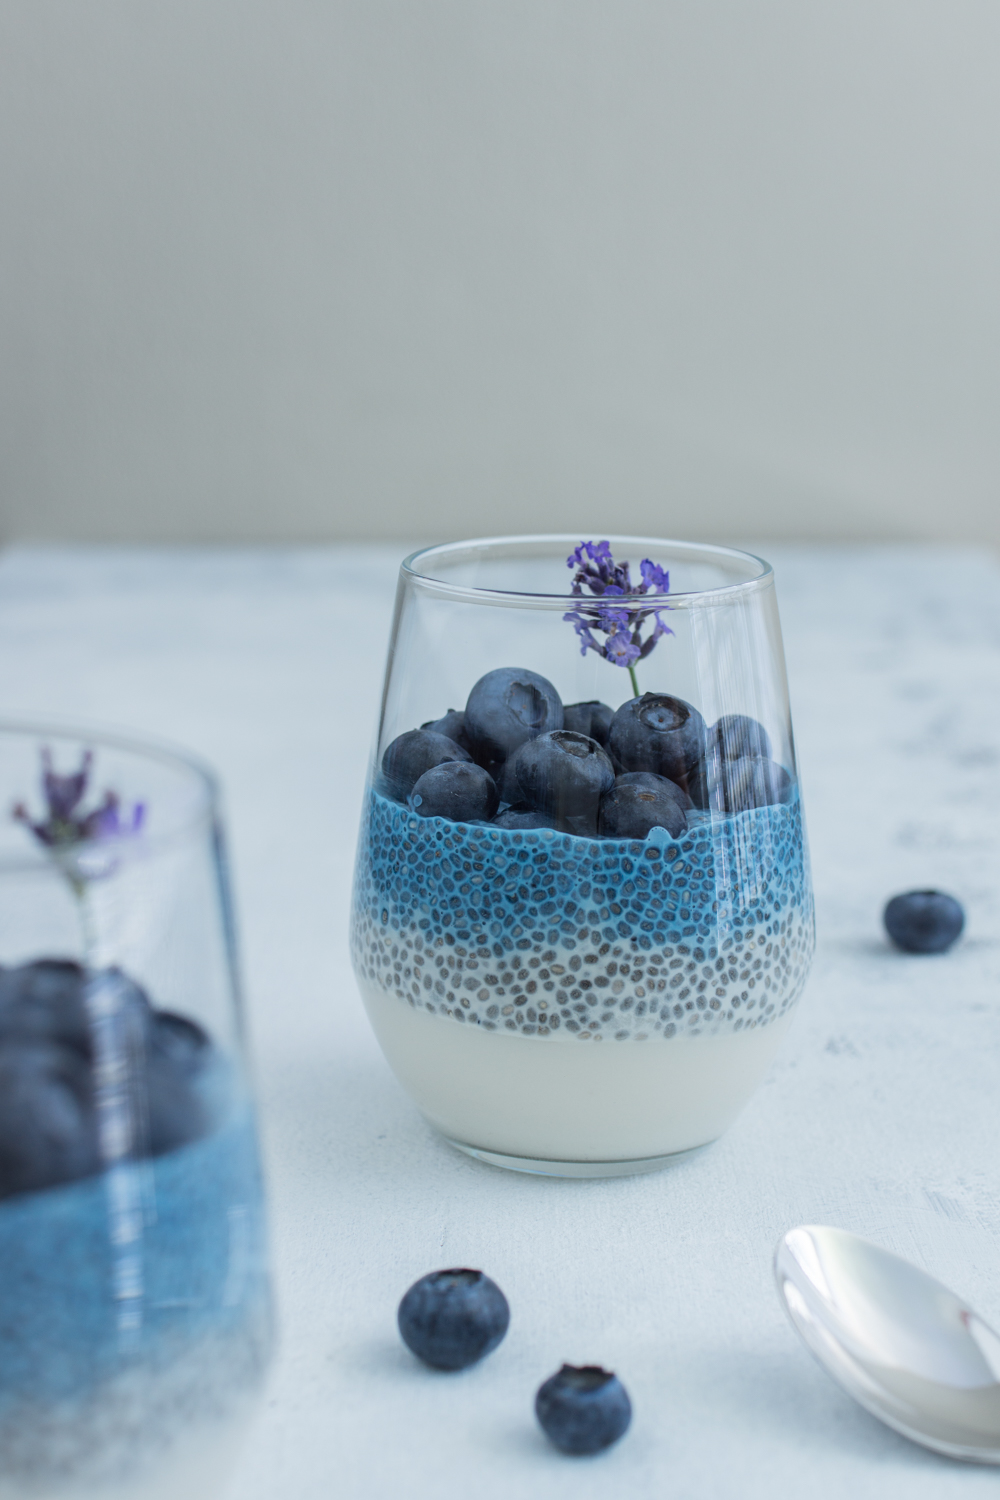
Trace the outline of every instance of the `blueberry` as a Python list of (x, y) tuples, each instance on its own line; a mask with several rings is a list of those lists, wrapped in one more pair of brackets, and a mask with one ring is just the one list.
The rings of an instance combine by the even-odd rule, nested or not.
[(450, 738), (427, 729), (406, 731), (395, 739), (387, 748), (382, 758), (381, 766), (385, 787), (390, 795), (401, 801), (407, 800), (418, 779), (430, 769), (449, 762), (468, 762), (472, 759), (468, 752)]
[(214, 1114), (206, 1084), (210, 1064), (219, 1060), (205, 1031), (189, 1018), (153, 1009), (143, 989), (119, 970), (111, 967), (89, 976), (79, 965), (69, 960), (44, 959), (0, 972), (0, 1060), (24, 1053), (32, 1060), (33, 1077), (39, 1074), (38, 1049), (46, 1048), (60, 1061), (55, 1084), (46, 1073), (42, 1095), (50, 1100), (67, 1080), (86, 1107), (81, 1125), (80, 1161), (64, 1143), (62, 1158), (71, 1177), (99, 1169), (90, 1164), (91, 1104), (96, 1026), (123, 1061), (128, 1089), (140, 1107), (136, 1125), (136, 1148), (143, 1154), (158, 1155), (205, 1135), (212, 1128)]
[(86, 977), (80, 965), (70, 960), (44, 959), (1, 971), (0, 976), (0, 1044), (10, 1039), (41, 1042), (52, 1041), (68, 1046), (85, 1058), (90, 1057), (90, 1037), (84, 996)]
[(416, 783), (408, 799), (411, 807), (422, 817), (438, 816), (459, 822), (477, 822), (489, 820), (498, 808), (499, 800), (496, 785), (489, 773), (480, 766), (470, 762), (451, 761), (434, 767), (423, 774)]
[(645, 771), (621, 774), (601, 799), (598, 831), (605, 837), (625, 839), (645, 839), (653, 827), (662, 827), (673, 837), (679, 836), (687, 827), (686, 811), (691, 805), (689, 797), (680, 787), (663, 777)]
[(715, 744), (724, 759), (733, 760), (748, 756), (771, 759), (771, 744), (769, 734), (758, 721), (745, 715), (734, 714), (722, 716), (708, 732), (708, 745)]
[[(92, 1040), (85, 999), (89, 977), (75, 961), (45, 958), (0, 972), (0, 1043), (9, 1038), (30, 1041), (53, 1041), (71, 1048), (86, 1060), (92, 1059)], [(134, 1014), (136, 1026), (145, 1027), (150, 1011), (148, 998), (140, 987), (116, 969), (107, 969), (95, 976), (91, 984), (106, 979), (116, 984), (118, 1007)]]
[(615, 714), (609, 733), (608, 750), (619, 771), (651, 771), (678, 783), (703, 755), (705, 746), (705, 728), (701, 713), (683, 700), (666, 695), (647, 693), (641, 697), (627, 701)]
[(722, 769), (721, 759), (714, 747), (683, 777), (683, 786), (695, 807), (704, 811), (714, 806), (717, 811), (724, 811), (725, 795), (721, 790), (716, 793), (716, 788), (721, 787)]
[(748, 757), (732, 763), (738, 774), (731, 776), (729, 798), (731, 807), (734, 811), (788, 803), (792, 796), (792, 779), (786, 768), (771, 759), (760, 757)]
[(166, 1011), (156, 1011), (151, 1015), (146, 1052), (146, 1110), (149, 1134), (148, 1146), (150, 1154), (157, 1156), (201, 1138), (211, 1131), (214, 1113), (205, 1084), (210, 1068), (217, 1060), (214, 1047), (206, 1032), (194, 1020)]
[(596, 741), (573, 731), (557, 730), (539, 736), (522, 744), (508, 764), (522, 792), (524, 801), (532, 808), (555, 819), (564, 830), (584, 835), (596, 833), (598, 811), (602, 795), (614, 784), (614, 769), (608, 756)]
[(576, 1367), (564, 1364), (559, 1371), (542, 1384), (536, 1395), (535, 1410), (537, 1418), (548, 1438), (563, 1452), (575, 1455), (594, 1454), (610, 1446), (623, 1436), (631, 1422), (631, 1404), (626, 1390), (615, 1374), (596, 1366)]
[(952, 946), (964, 929), (964, 910), (957, 900), (948, 894), (934, 890), (916, 890), (894, 896), (885, 907), (883, 919), (888, 935), (896, 946), (906, 952), (923, 954), (942, 953)]
[(6, 1038), (0, 1045), (0, 1199), (22, 1192), (40, 1190), (98, 1173), (101, 1167), (90, 1067), (77, 1050), (46, 1041)]
[(582, 734), (597, 741), (603, 748), (607, 747), (609, 730), (615, 712), (607, 705), (597, 700), (590, 700), (576, 704), (564, 706), (564, 717), (563, 728)]
[[(748, 807), (786, 801), (790, 793), (790, 776), (770, 760), (771, 742), (767, 732), (759, 722), (745, 715), (725, 715), (708, 730), (704, 756), (686, 777), (687, 789), (696, 807), (722, 812), (743, 810)], [(765, 773), (746, 762), (767, 761), (774, 769)]]
[(494, 826), (509, 829), (557, 829), (559, 826), (556, 820), (545, 814), (529, 808), (525, 805), (507, 806), (492, 819)]
[(775, 804), (788, 803), (792, 794), (792, 778), (783, 766), (764, 757), (749, 756), (729, 761), (718, 754), (718, 746), (712, 746), (708, 754), (686, 778), (686, 787), (695, 806), (721, 813), (733, 813)]
[(194, 1078), (202, 1074), (214, 1056), (212, 1042), (205, 1030), (191, 1018), (165, 1010), (155, 1010), (151, 1017), (149, 1051), (151, 1057), (161, 1058), (180, 1073), (189, 1078)]
[(476, 760), (491, 769), (511, 755), (524, 741), (563, 727), (563, 708), (557, 692), (547, 679), (527, 669), (501, 668), (488, 673), (475, 684), (468, 698), (465, 713), (465, 726)]
[(467, 752), (471, 754), (471, 746), (465, 728), (465, 715), (463, 711), (448, 709), (445, 715), (439, 719), (422, 724), (420, 729), (434, 732), (450, 739), (456, 743)]
[(497, 1285), (480, 1271), (461, 1268), (434, 1272), (423, 1277), (411, 1286), (400, 1302), (397, 1317), (400, 1334), (408, 1348), (425, 1363), (437, 1369), (453, 1371), (471, 1366), (495, 1349), (503, 1339), (509, 1326), (510, 1312), (506, 1298)]
[(736, 812), (790, 801), (792, 787), (791, 778), (785, 768), (771, 760), (758, 757), (747, 757), (723, 763), (723, 784), (726, 812)]

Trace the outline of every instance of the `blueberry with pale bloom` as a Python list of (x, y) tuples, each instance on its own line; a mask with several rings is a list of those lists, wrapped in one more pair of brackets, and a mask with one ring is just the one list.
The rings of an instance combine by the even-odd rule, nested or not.
[(419, 727), (424, 730), (429, 730), (449, 738), (471, 754), (472, 747), (465, 730), (465, 716), (463, 711), (450, 709), (439, 719), (426, 722)]
[(662, 827), (673, 837), (679, 836), (687, 828), (687, 811), (691, 804), (690, 799), (680, 787), (664, 777), (648, 772), (631, 772), (618, 776), (612, 786), (601, 799), (598, 830), (605, 837), (621, 839), (645, 839), (653, 828)]
[(563, 707), (555, 687), (544, 676), (524, 668), (498, 668), (482, 676), (472, 688), (465, 708), (465, 729), (473, 748), (473, 755), (480, 764), (493, 771), (524, 742), (541, 734), (560, 729), (563, 725)]
[(406, 731), (392, 741), (383, 754), (381, 768), (384, 783), (390, 795), (401, 801), (405, 801), (420, 777), (430, 769), (448, 762), (470, 762), (471, 756), (455, 740), (429, 729)]
[(623, 1436), (631, 1423), (632, 1409), (626, 1389), (616, 1375), (598, 1366), (577, 1367), (564, 1364), (558, 1372), (542, 1384), (536, 1395), (535, 1410), (538, 1421), (551, 1442), (562, 1451), (572, 1455), (591, 1455), (609, 1447)]
[(712, 741), (702, 761), (688, 773), (685, 784), (695, 806), (719, 813), (735, 813), (790, 802), (792, 794), (792, 778), (783, 766), (761, 755), (745, 755), (731, 760), (720, 753), (719, 741)]
[(481, 822), (490, 820), (500, 804), (495, 782), (484, 768), (474, 763), (454, 760), (437, 765), (423, 774), (416, 782), (408, 799), (410, 807), (421, 817), (439, 816), (457, 822)]
[(585, 835), (596, 834), (598, 810), (602, 796), (614, 782), (614, 770), (609, 757), (596, 741), (571, 731), (558, 730), (535, 738), (521, 746), (508, 764), (528, 805), (555, 820), (565, 831)]
[(625, 703), (616, 713), (609, 734), (609, 751), (618, 771), (648, 771), (679, 783), (697, 765), (703, 754), (705, 745), (705, 727), (701, 714), (691, 704), (670, 695), (648, 693)]
[(749, 757), (771, 758), (771, 741), (766, 729), (757, 720), (742, 714), (723, 715), (708, 732), (708, 745), (717, 747), (719, 753), (726, 761)]
[(475, 1364), (495, 1349), (503, 1339), (510, 1323), (510, 1309), (506, 1298), (495, 1282), (481, 1271), (464, 1268), (455, 1268), (426, 1274), (411, 1286), (398, 1305), (397, 1320), (400, 1334), (409, 1349), (427, 1365), (442, 1371), (458, 1371)]

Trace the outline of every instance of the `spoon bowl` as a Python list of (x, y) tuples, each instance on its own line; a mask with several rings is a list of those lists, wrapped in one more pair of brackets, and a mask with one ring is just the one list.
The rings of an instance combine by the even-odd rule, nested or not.
[(834, 1379), (870, 1413), (907, 1438), (948, 1457), (987, 1464), (1000, 1464), (1000, 1337), (953, 1292), (910, 1263), (851, 1233), (830, 1227), (806, 1225), (787, 1232), (776, 1246), (774, 1268), (778, 1290), (791, 1322), (808, 1348)]

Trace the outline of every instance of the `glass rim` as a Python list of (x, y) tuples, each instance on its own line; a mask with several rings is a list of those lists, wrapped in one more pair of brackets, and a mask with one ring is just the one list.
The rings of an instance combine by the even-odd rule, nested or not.
[[(581, 596), (568, 589), (565, 593), (538, 592), (489, 588), (452, 582), (424, 571), (421, 565), (436, 557), (459, 556), (464, 552), (498, 550), (523, 545), (565, 547), (571, 552), (582, 543), (577, 533), (539, 533), (472, 538), (423, 547), (404, 557), (399, 572), (429, 592), (467, 602), (553, 609), (578, 606)], [(773, 568), (767, 560), (746, 550), (723, 545), (626, 534), (610, 534), (606, 538), (613, 550), (620, 546), (654, 550), (659, 548), (717, 558), (727, 558), (753, 562), (760, 569), (750, 578), (706, 589), (673, 591), (661, 597), (670, 601), (666, 608), (688, 608), (734, 602), (746, 595), (757, 592), (773, 583)], [(627, 601), (635, 599), (635, 608), (649, 607), (649, 595), (636, 594), (617, 597), (616, 604), (628, 608)]]
[[(35, 737), (42, 745), (46, 738), (70, 740), (89, 748), (105, 747), (171, 767), (199, 785), (201, 794), (193, 812), (153, 835), (143, 834), (140, 840), (127, 836), (104, 840), (103, 846), (118, 853), (129, 853), (134, 858), (150, 857), (200, 826), (217, 821), (221, 807), (221, 782), (215, 770), (195, 753), (166, 741), (79, 720), (74, 722), (58, 719), (0, 716), (0, 740), (5, 736)], [(45, 869), (44, 850), (30, 847), (24, 855), (0, 854), (0, 873), (38, 873)], [(9, 809), (0, 806), (0, 816)]]

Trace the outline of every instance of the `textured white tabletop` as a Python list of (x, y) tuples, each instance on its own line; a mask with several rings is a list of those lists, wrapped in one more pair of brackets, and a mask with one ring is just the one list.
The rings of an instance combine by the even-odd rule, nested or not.
[[(196, 748), (220, 768), (227, 788), (270, 1187), (283, 1345), (267, 1405), (233, 1491), (244, 1500), (329, 1500), (333, 1497), (587, 1500), (612, 1493), (685, 1499), (993, 1495), (997, 1474), (940, 1460), (890, 1433), (844, 1397), (797, 1343), (774, 1294), (769, 1260), (779, 1233), (799, 1222), (829, 1222), (867, 1235), (937, 1274), (1000, 1325), (1000, 905), (1000, 569), (983, 553), (890, 549), (769, 551), (777, 572), (817, 896), (819, 951), (793, 1028), (766, 1083), (725, 1139), (706, 1152), (657, 1175), (609, 1181), (551, 1181), (500, 1172), (462, 1157), (432, 1135), (394, 1082), (370, 1035), (347, 960), (348, 899), (364, 767), (374, 720), (399, 551), (373, 548), (276, 552), (15, 550), (0, 558), (0, 713), (77, 719), (150, 733)], [(477, 1370), (446, 1377), (417, 1368), (394, 1332), (398, 1296), (423, 1271), (454, 1264), (482, 1266), (504, 1287), (512, 1306), (512, 1328), (502, 1348)], [(618, 1447), (595, 1461), (560, 1458), (534, 1429), (533, 1390), (563, 1361), (600, 1361), (618, 1370), (634, 1398), (634, 1428)], [(895, 891), (928, 884), (954, 891), (968, 908), (967, 935), (951, 956), (912, 959), (890, 952), (880, 933), (880, 907)]]

